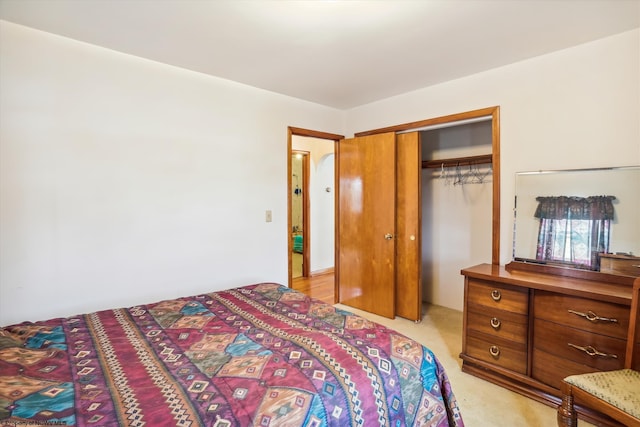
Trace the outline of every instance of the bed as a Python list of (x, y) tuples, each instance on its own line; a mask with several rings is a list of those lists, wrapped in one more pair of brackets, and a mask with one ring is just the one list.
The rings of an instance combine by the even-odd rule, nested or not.
[(142, 305), (38, 322), (28, 322), (0, 328), (0, 425), (137, 426), (366, 426), (464, 426), (463, 421), (445, 371), (430, 350), (390, 329), (275, 283), (261, 283), (228, 290)]

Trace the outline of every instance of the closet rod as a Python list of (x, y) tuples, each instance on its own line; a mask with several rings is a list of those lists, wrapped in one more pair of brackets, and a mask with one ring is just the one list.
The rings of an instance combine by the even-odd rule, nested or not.
[(447, 167), (460, 166), (474, 164), (492, 164), (492, 154), (487, 154), (485, 155), (480, 155), (464, 157), (455, 158), (451, 158), (436, 160), (426, 160), (422, 161), (422, 168), (436, 168)]

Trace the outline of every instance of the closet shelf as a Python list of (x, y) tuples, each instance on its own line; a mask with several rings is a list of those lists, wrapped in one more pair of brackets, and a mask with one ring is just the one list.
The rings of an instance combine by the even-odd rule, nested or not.
[(450, 167), (467, 165), (476, 164), (492, 164), (492, 154), (487, 154), (485, 155), (480, 155), (464, 157), (455, 158), (451, 158), (436, 160), (422, 160), (422, 168), (433, 168)]

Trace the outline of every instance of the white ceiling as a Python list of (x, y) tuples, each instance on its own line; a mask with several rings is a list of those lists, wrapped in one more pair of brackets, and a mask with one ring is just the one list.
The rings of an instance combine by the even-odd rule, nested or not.
[(465, 76), (640, 27), (640, 0), (379, 0), (375, 1), (191, 0), (0, 0), (0, 19), (31, 27), (119, 51), (341, 109), (346, 109), (431, 85)]

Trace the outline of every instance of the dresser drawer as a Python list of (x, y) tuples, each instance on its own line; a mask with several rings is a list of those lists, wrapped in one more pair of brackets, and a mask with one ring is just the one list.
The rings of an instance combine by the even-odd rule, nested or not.
[(562, 379), (570, 375), (576, 375), (596, 371), (591, 367), (536, 349), (534, 349), (532, 355), (532, 369), (531, 376), (532, 378), (559, 390)]
[(467, 303), (470, 308), (477, 306), (487, 307), (517, 313), (524, 314), (528, 313), (528, 290), (526, 289), (499, 284), (493, 282), (469, 278), (467, 282)]
[(536, 319), (543, 319), (595, 333), (623, 339), (626, 338), (629, 322), (630, 311), (629, 307), (606, 302), (541, 291), (536, 291), (534, 297), (534, 315)]
[(512, 342), (473, 335), (469, 334), (466, 340), (466, 354), (477, 359), (502, 367), (521, 374), (526, 374), (527, 368), (527, 356), (526, 347)]
[(557, 356), (563, 359), (593, 368), (593, 370), (610, 370), (621, 369), (624, 363), (626, 344), (625, 340), (588, 332), (562, 325), (539, 319), (535, 319), (533, 345), (534, 349)]
[(473, 307), (467, 312), (467, 330), (479, 332), (494, 337), (515, 342), (521, 344), (526, 344), (527, 340), (528, 322), (528, 316), (501, 310), (489, 309), (485, 312), (476, 311)]

